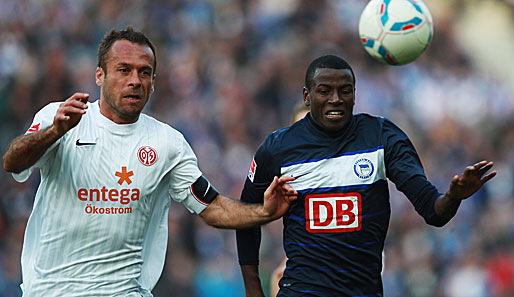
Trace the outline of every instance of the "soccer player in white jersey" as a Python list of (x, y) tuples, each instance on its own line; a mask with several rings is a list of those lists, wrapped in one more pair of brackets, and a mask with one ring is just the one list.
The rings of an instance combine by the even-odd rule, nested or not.
[(149, 296), (162, 271), (167, 241), (167, 217), (170, 197), (184, 204), (190, 211), (198, 214), (210, 225), (221, 228), (238, 228), (259, 225), (281, 217), (298, 194), (286, 183), (294, 179), (285, 177), (277, 178), (268, 190), (263, 204), (244, 204), (218, 194), (199, 170), (196, 157), (181, 133), (141, 112), (154, 88), (156, 61), (155, 50), (150, 40), (143, 34), (128, 27), (120, 31), (113, 30), (104, 36), (99, 48), (95, 82), (101, 89), (100, 100), (88, 104), (89, 94), (76, 93), (63, 102), (50, 103), (37, 113), (27, 133), (14, 139), (3, 156), (4, 166), (19, 182), (25, 181), (35, 167), (40, 167), (41, 181), (26, 229), (22, 254), (23, 294), (29, 296)]

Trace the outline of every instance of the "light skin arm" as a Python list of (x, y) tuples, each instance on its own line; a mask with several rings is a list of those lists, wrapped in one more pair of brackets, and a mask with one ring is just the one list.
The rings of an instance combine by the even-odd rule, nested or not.
[(437, 199), (434, 206), (436, 214), (443, 219), (445, 224), (451, 220), (455, 215), (461, 203), (461, 201), (469, 197), (479, 190), (483, 185), (486, 182), (493, 178), (497, 173), (495, 171), (485, 174), (493, 167), (494, 162), (482, 161), (470, 166), (466, 167), (462, 176), (455, 175), (452, 180), (448, 191)]
[(77, 125), (85, 111), (87, 107), (86, 103), (90, 95), (82, 93), (76, 93), (69, 98), (65, 102), (61, 103), (54, 117), (53, 125), (37, 132), (19, 136), (12, 141), (3, 156), (3, 165), (5, 170), (9, 172), (18, 173), (34, 165), (50, 146), (54, 143), (68, 131)]
[(272, 272), (270, 280), (270, 292), (271, 296), (275, 297), (278, 293), (280, 289), (279, 284), (279, 282), (283, 275), (286, 268), (286, 263), (287, 259), (286, 257), (279, 266)]
[(200, 215), (206, 223), (217, 228), (242, 229), (261, 225), (274, 220), (282, 216), (287, 210), (291, 202), (297, 199), (297, 194), (287, 182), (294, 180), (292, 177), (275, 177), (273, 181), (264, 193), (264, 200), (263, 204), (246, 204), (218, 194), (218, 196)]

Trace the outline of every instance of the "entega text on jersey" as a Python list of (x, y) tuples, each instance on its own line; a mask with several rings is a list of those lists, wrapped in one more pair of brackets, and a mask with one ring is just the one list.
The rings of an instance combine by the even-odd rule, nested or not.
[[(284, 275), (280, 282), (280, 296), (382, 296), (383, 292), (381, 279), (382, 263), (382, 251), (391, 213), (387, 178), (394, 182), (399, 190), (405, 193), (418, 212), (429, 224), (436, 225), (441, 223), (434, 211), (434, 200), (440, 195), (435, 187), (427, 181), (421, 162), (412, 144), (404, 132), (387, 119), (363, 114), (354, 115), (347, 128), (343, 132), (331, 133), (320, 129), (312, 120), (309, 115), (291, 126), (274, 132), (267, 137), (255, 155), (240, 200), (251, 203), (260, 203), (263, 198), (263, 193), (276, 174), (296, 177), (290, 184), (299, 194), (298, 200), (294, 202), (283, 218), (284, 232), (283, 244), (288, 260)], [(240, 265), (258, 265), (260, 237), (260, 228), (236, 231)]]

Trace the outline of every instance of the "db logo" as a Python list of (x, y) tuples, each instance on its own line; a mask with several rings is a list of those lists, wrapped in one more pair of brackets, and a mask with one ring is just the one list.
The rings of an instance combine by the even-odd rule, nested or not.
[(316, 194), (310, 195), (305, 198), (306, 219), (306, 227), (309, 232), (314, 233), (322, 233), (345, 232), (357, 231), (361, 229), (361, 197), (359, 193), (331, 193), (327, 194)]
[(156, 162), (157, 158), (157, 152), (152, 147), (148, 146), (144, 146), (140, 148), (139, 149), (137, 154), (139, 160), (142, 164), (146, 166), (150, 166), (154, 164)]

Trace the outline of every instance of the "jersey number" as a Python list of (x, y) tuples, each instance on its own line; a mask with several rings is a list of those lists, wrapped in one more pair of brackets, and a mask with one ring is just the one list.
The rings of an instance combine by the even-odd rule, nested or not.
[(309, 232), (314, 233), (322, 233), (345, 232), (357, 231), (361, 229), (361, 197), (359, 193), (331, 193), (327, 194), (315, 194), (306, 196), (305, 200), (306, 218), (306, 227)]

